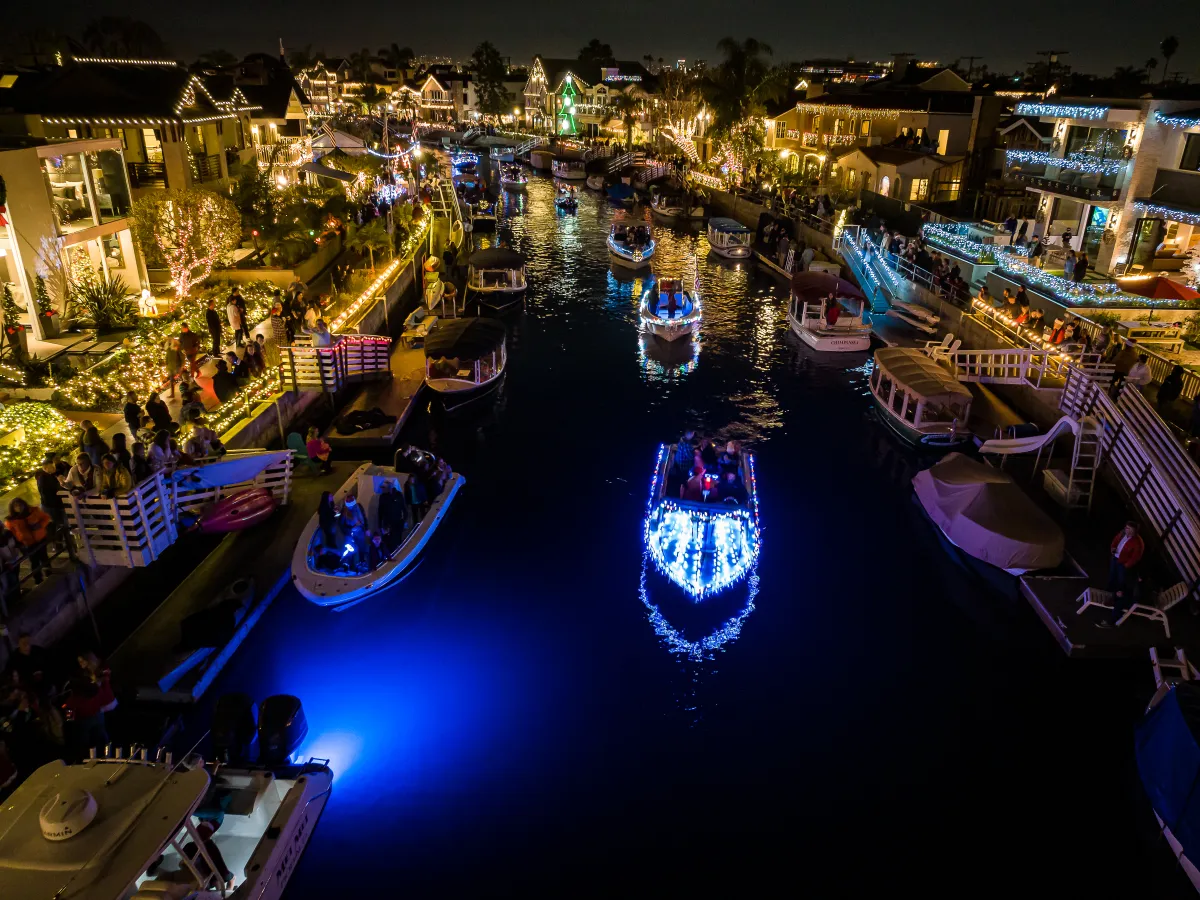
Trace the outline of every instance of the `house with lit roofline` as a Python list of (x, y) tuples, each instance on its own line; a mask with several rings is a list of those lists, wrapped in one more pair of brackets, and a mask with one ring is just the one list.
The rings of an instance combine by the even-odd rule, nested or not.
[(1095, 271), (1109, 275), (1179, 271), (1186, 265), (1188, 252), (1200, 243), (1200, 117), (1200, 89), (1187, 85), (1166, 87), (1139, 98), (1079, 98), (1052, 96), (1039, 102), (1022, 102), (1015, 109), (1019, 115), (1034, 116), (1052, 128), (1052, 139), (1047, 150), (1010, 150), (1005, 154), (1008, 173), (1038, 197), (1037, 230), (1059, 246), (1065, 231), (1070, 230), (1072, 249), (1085, 251)]
[[(534, 57), (523, 92), (525, 117), (524, 125), (535, 130), (547, 130), (563, 136), (580, 135), (595, 136), (606, 130), (623, 136), (625, 126), (614, 117), (613, 107), (619, 94), (630, 96), (652, 103), (657, 90), (657, 78), (637, 61), (617, 61), (607, 66), (583, 64), (575, 60), (539, 56)], [(634, 142), (644, 139), (638, 132), (648, 133), (649, 127), (640, 116), (634, 132)]]

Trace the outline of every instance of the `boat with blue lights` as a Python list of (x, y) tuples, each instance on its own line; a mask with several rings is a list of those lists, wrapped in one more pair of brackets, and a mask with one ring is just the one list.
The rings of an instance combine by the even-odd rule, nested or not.
[[(440, 475), (433, 455), (411, 449), (397, 452), (396, 466), (390, 467), (368, 463), (361, 465), (333, 495), (333, 509), (341, 510), (347, 497), (353, 495), (365, 518), (367, 535), (354, 535), (341, 526), (341, 514), (323, 524), (321, 510), (315, 514), (305, 528), (293, 553), (292, 582), (300, 594), (315, 604), (341, 610), (351, 607), (399, 582), (416, 567), (419, 556), (465, 482), (461, 474)], [(377, 550), (381, 558), (373, 561), (369, 537), (378, 534), (386, 519), (380, 520), (381, 496), (390, 488), (404, 513), (403, 533), (394, 535)], [(411, 478), (419, 478), (429, 500), (423, 511), (406, 503), (408, 483)]]
[(643, 224), (634, 224), (622, 221), (612, 223), (607, 241), (610, 260), (614, 265), (636, 270), (650, 267), (655, 250), (655, 242), (651, 236), (649, 227)]
[(700, 326), (702, 311), (701, 297), (698, 290), (685, 291), (680, 279), (661, 279), (646, 290), (641, 300), (639, 309), (641, 324), (646, 333), (665, 341), (672, 342), (697, 332)]
[(702, 466), (693, 467), (689, 446), (677, 454), (677, 444), (659, 446), (644, 527), (644, 543), (657, 571), (696, 602), (731, 588), (750, 577), (759, 556), (761, 537), (753, 452), (744, 448), (710, 472)]
[(467, 173), (472, 173), (476, 171), (479, 161), (478, 156), (474, 153), (466, 151), (451, 153), (451, 163), (452, 167), (456, 172)]

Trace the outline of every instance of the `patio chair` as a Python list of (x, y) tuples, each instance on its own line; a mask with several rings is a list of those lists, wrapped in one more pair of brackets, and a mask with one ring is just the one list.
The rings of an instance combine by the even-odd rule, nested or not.
[(1084, 600), (1083, 604), (1075, 611), (1077, 616), (1090, 606), (1111, 610), (1115, 599), (1115, 593), (1108, 591), (1088, 586), (1076, 600)]
[(1172, 587), (1160, 592), (1155, 596), (1153, 604), (1134, 603), (1116, 623), (1118, 627), (1133, 615), (1157, 621), (1163, 625), (1166, 637), (1170, 639), (1170, 631), (1167, 612), (1191, 594), (1191, 590), (1186, 582), (1180, 582)]
[(292, 432), (287, 435), (286, 448), (292, 451), (295, 465), (301, 465), (306, 466), (309, 472), (315, 476), (319, 474), (320, 467), (318, 462), (309, 457), (306, 444), (300, 433)]
[(947, 359), (951, 359), (960, 348), (962, 344), (962, 340), (956, 339), (947, 347), (934, 347), (929, 355), (936, 361)]
[(928, 341), (924, 342), (922, 349), (925, 354), (933, 358), (937, 352), (947, 350), (954, 339), (953, 333), (947, 333), (941, 341)]

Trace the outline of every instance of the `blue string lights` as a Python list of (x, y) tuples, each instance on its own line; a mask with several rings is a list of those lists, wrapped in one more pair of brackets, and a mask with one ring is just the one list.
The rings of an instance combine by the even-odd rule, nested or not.
[(714, 652), (722, 649), (727, 644), (737, 639), (745, 621), (755, 609), (754, 600), (759, 590), (759, 578), (753, 570), (748, 577), (748, 594), (745, 607), (711, 634), (699, 640), (691, 641), (667, 621), (658, 607), (650, 599), (646, 584), (647, 562), (644, 556), (641, 574), (639, 596), (648, 611), (648, 618), (658, 636), (665, 642), (672, 653), (683, 654), (694, 660), (711, 659)]
[(1155, 114), (1156, 120), (1160, 123), (1174, 129), (1187, 129), (1196, 127), (1200, 127), (1200, 115), (1196, 114), (1190, 115), (1177, 116), (1164, 113), (1160, 111)]
[(1006, 150), (1006, 161), (1008, 165), (1020, 164), (1053, 166), (1062, 169), (1088, 174), (1116, 175), (1124, 168), (1126, 161), (1122, 158), (1101, 158), (1085, 153), (1074, 153), (1064, 158), (1045, 151), (1019, 150)]
[(922, 228), (922, 237), (928, 243), (954, 252), (976, 263), (987, 264), (995, 263), (994, 246), (966, 237), (970, 232), (969, 226), (964, 223), (950, 225), (927, 223)]
[(1042, 103), (1023, 102), (1016, 105), (1016, 114), (1043, 117), (1094, 120), (1104, 119), (1108, 114), (1110, 107), (1102, 106), (1065, 105)]
[(1152, 217), (1160, 217), (1164, 219), (1184, 224), (1195, 225), (1200, 224), (1200, 213), (1135, 200), (1134, 206), (1137, 211), (1145, 213)]
[(655, 467), (644, 530), (645, 545), (658, 570), (698, 601), (734, 584), (747, 576), (757, 560), (760, 542), (756, 481), (752, 454), (747, 456), (749, 507), (714, 504), (707, 506), (660, 496), (660, 479), (665, 478), (667, 445), (660, 445)]

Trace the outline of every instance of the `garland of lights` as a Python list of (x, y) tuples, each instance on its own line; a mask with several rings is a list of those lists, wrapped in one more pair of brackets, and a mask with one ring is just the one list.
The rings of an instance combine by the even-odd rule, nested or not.
[(1200, 127), (1200, 116), (1177, 116), (1165, 114), (1161, 111), (1156, 113), (1156, 120), (1167, 127), (1178, 129), (1186, 129)]
[(1009, 275), (1048, 292), (1056, 299), (1067, 305), (1092, 306), (1112, 306), (1136, 308), (1155, 307), (1178, 307), (1182, 305), (1178, 300), (1152, 298), (1126, 293), (1118, 285), (1110, 283), (1078, 283), (1063, 277), (1052, 275), (1024, 260), (1028, 249), (1015, 247), (999, 248), (995, 251), (999, 268)]
[(856, 107), (844, 104), (828, 104), (800, 102), (796, 104), (796, 109), (802, 113), (820, 115), (828, 113), (837, 116), (845, 115), (850, 117), (894, 119), (903, 113), (915, 112), (920, 110), (908, 110), (892, 108), (870, 108)]
[(922, 228), (922, 237), (928, 243), (953, 251), (975, 263), (986, 264), (995, 264), (994, 246), (966, 237), (970, 227), (964, 224), (950, 225), (927, 223)]
[(1110, 107), (1104, 106), (1062, 105), (1056, 104), (1023, 102), (1016, 105), (1016, 114), (1043, 117), (1094, 120), (1104, 119), (1108, 114)]
[(389, 287), (404, 267), (410, 264), (428, 229), (432, 216), (425, 216), (417, 223), (400, 252), (379, 274), (376, 278), (351, 304), (329, 323), (330, 332), (340, 333), (350, 320)]
[(1045, 151), (1021, 150), (1006, 150), (1006, 163), (1012, 165), (1017, 163), (1035, 165), (1055, 166), (1059, 168), (1089, 174), (1115, 175), (1124, 168), (1126, 161), (1120, 158), (1096, 158), (1084, 153), (1074, 153), (1064, 158)]
[(712, 654), (737, 638), (745, 621), (755, 608), (754, 599), (757, 595), (759, 587), (759, 579), (755, 571), (748, 577), (748, 594), (745, 607), (710, 635), (697, 641), (691, 641), (667, 621), (659, 609), (650, 599), (646, 584), (647, 562), (648, 554), (644, 554), (640, 581), (639, 596), (648, 611), (648, 618), (657, 635), (665, 642), (672, 653), (683, 654), (696, 661), (710, 659)]
[(1141, 201), (1134, 201), (1135, 210), (1147, 212), (1152, 217), (1159, 217), (1184, 224), (1195, 225), (1200, 224), (1200, 213), (1192, 212)]

